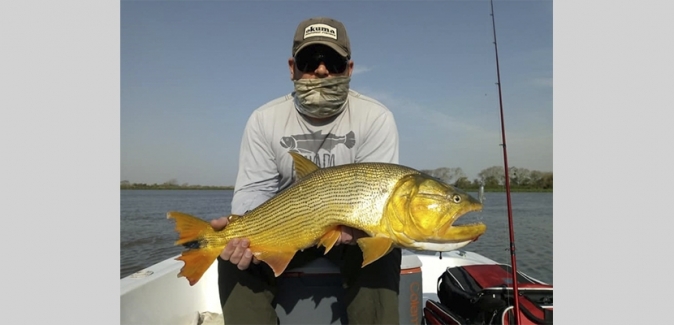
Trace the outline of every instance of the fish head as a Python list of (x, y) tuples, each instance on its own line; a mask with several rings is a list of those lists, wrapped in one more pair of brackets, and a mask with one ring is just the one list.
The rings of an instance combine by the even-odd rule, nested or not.
[(424, 174), (408, 175), (402, 179), (397, 188), (393, 193), (388, 207), (390, 215), (395, 215), (388, 221), (393, 223), (394, 235), (409, 248), (438, 251), (447, 251), (462, 247), (475, 240), (486, 231), (486, 225), (480, 222), (460, 225), (456, 224), (457, 219), (470, 212), (482, 210), (483, 206), (481, 202), (464, 191)]

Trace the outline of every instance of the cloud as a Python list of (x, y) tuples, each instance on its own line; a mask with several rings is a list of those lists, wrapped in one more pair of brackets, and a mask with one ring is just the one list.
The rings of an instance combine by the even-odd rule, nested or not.
[(410, 99), (398, 96), (385, 92), (377, 92), (369, 91), (363, 93), (381, 102), (401, 116), (401, 120), (418, 119), (423, 121), (425, 127), (430, 127), (434, 130), (445, 132), (450, 131), (460, 133), (474, 132), (479, 133), (485, 133), (488, 131), (466, 120), (462, 120), (459, 116), (450, 114), (430, 108), (425, 107)]
[(552, 77), (549, 77), (545, 78), (533, 78), (531, 82), (534, 85), (532, 86), (547, 88), (552, 88), (553, 86), (553, 79)]
[[(430, 106), (424, 105), (409, 97), (388, 92), (363, 88), (360, 92), (381, 102), (393, 111), (400, 133), (401, 163), (414, 167), (433, 168), (443, 166), (460, 167), (471, 180), (483, 169), (490, 166), (503, 166), (502, 137), (498, 113), (491, 116), (483, 116), (471, 107), (454, 107), (450, 104), (446, 107)], [(507, 129), (508, 156), (511, 167), (527, 168), (531, 170), (552, 171), (552, 132), (548, 129), (540, 129), (525, 127), (512, 125)]]
[(367, 72), (372, 70), (370, 67), (364, 66), (355, 65), (353, 70), (352, 75), (355, 75)]

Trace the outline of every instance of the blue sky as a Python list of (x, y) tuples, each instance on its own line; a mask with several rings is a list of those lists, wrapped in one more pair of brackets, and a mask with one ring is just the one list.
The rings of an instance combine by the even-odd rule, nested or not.
[[(489, 1), (121, 1), (121, 67), (120, 154), (121, 180), (144, 183), (162, 183), (174, 178), (180, 183), (208, 185), (234, 185), (241, 135), (249, 114), (263, 103), (293, 91), (287, 66), (294, 31), (299, 21), (312, 16), (330, 16), (344, 22), (350, 37), (355, 65), (351, 88), (383, 102), (393, 113), (400, 129), (400, 163), (420, 169), (460, 166), (471, 180), (484, 168), (503, 165), (497, 79)], [(494, 3), (509, 166), (553, 172), (553, 37), (553, 1), (496, 1)]]

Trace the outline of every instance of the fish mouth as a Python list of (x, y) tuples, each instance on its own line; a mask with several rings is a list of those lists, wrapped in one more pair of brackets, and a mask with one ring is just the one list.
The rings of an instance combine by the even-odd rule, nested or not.
[(474, 223), (460, 224), (451, 224), (447, 226), (442, 228), (438, 233), (438, 242), (445, 242), (454, 243), (468, 241), (475, 241), (482, 235), (486, 232), (486, 225), (481, 222), (472, 222)]
[(478, 203), (473, 205), (463, 213), (462, 213), (453, 221), (440, 228), (437, 233), (438, 239), (443, 242), (458, 243), (456, 242), (474, 241), (486, 232), (486, 225), (481, 222), (468, 222), (462, 217), (471, 212), (477, 212), (482, 211), (483, 205)]
[(450, 251), (459, 249), (477, 240), (480, 236), (484, 234), (486, 230), (486, 225), (481, 222), (469, 222), (471, 223), (459, 224), (454, 224), (450, 223), (439, 230), (433, 238), (428, 238), (422, 242), (416, 242), (414, 245), (417, 249), (435, 251)]

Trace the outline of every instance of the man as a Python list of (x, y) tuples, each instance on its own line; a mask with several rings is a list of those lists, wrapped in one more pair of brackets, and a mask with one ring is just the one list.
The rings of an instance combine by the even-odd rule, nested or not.
[[(356, 162), (383, 162), (398, 163), (398, 136), (396, 124), (390, 111), (383, 104), (349, 89), (349, 84), (354, 66), (349, 39), (342, 23), (330, 18), (319, 17), (306, 20), (300, 23), (295, 33), (292, 49), (292, 56), (288, 61), (291, 79), (294, 83), (294, 92), (271, 101), (254, 111), (247, 122), (241, 144), (238, 174), (230, 213), (240, 215), (251, 210), (293, 183), (293, 161), (287, 151), (296, 150), (316, 163), (320, 168)], [(337, 245), (327, 256), (339, 265), (345, 280), (347, 316), (350, 324), (398, 324), (398, 290), (400, 275), (401, 252), (398, 248), (374, 263), (361, 269), (362, 253), (355, 240), (367, 235), (360, 230), (344, 227)], [(277, 317), (272, 303), (276, 290), (276, 279), (268, 266), (255, 259), (248, 248), (249, 242), (246, 238), (232, 240), (218, 257), (220, 297), (225, 324), (277, 324)], [(287, 269), (299, 266), (323, 254), (323, 248), (310, 248), (296, 254)], [(227, 218), (212, 220), (212, 227), (218, 230), (227, 226)]]

